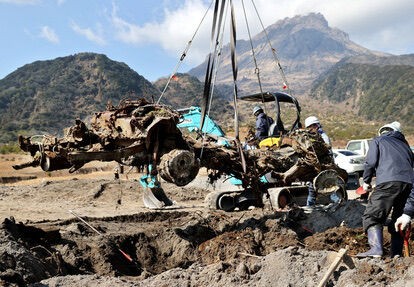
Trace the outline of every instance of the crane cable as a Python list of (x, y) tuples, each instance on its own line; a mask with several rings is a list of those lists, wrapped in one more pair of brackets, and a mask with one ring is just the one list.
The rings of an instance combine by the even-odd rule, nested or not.
[[(220, 62), (219, 60), (221, 56), (221, 53), (223, 45), (223, 41), (225, 25), (227, 17), (228, 4), (227, 6), (226, 4), (226, 12), (224, 13), (225, 17), (224, 22), (221, 32), (221, 37), (219, 43), (220, 43), (219, 48), (216, 55), (218, 62), (217, 60), (218, 63), (214, 70), (213, 75), (211, 90), (211, 94), (207, 107), (207, 116), (211, 116), (210, 115), (212, 104), (212, 102), (214, 94), (215, 84), (219, 68)], [(200, 132), (202, 136), (202, 147), (200, 153), (200, 159), (202, 158), (204, 149), (204, 141), (206, 132), (203, 133), (202, 129)]]
[(272, 45), (267, 32), (264, 26), (260, 16), (258, 12), (257, 8), (254, 2), (254, 0), (251, 0), (253, 6), (258, 18), (261, 25), (262, 29), (265, 34), (268, 44), (271, 49), (274, 60), (276, 62), (283, 81), (284, 87), (285, 85), (289, 95), (290, 93), (291, 95), (290, 86), (287, 81), (285, 74), (278, 58), (277, 53), (276, 55), (276, 50)]
[[(211, 93), (210, 100), (208, 104), (208, 108), (207, 115), (209, 116), (210, 114), (214, 92), (215, 84), (219, 68), (219, 66), (221, 62), (219, 61), (216, 67), (215, 68), (214, 74), (212, 82)], [(224, 22), (221, 33), (221, 37), (219, 43), (220, 43), (219, 48), (217, 52), (217, 57), (218, 61), (220, 58), (223, 45), (223, 41), (225, 25), (227, 17), (228, 4), (227, 6), (226, 4), (226, 9)]]
[[(260, 76), (260, 70), (257, 63), (257, 60), (253, 44), (250, 28), (247, 18), (246, 10), (245, 7), (244, 0), (242, 0), (242, 4), (247, 31), (248, 31), (249, 41), (251, 47), (252, 55), (255, 67), (255, 73), (256, 73), (260, 91), (261, 96), (263, 105), (264, 107), (264, 112), (266, 115), (265, 119), (269, 128), (272, 123), (271, 120), (268, 115), (267, 110), (267, 106), (264, 99), (264, 94)], [(277, 113), (277, 122), (280, 122), (280, 112)], [(279, 111), (279, 104), (277, 100), (275, 102), (277, 106), (278, 111)]]
[(220, 6), (220, 0), (216, 0), (216, 4), (215, 4), (213, 20), (211, 32), (210, 47), (210, 52), (208, 58), (207, 67), (205, 76), (203, 96), (201, 104), (201, 112), (200, 129), (201, 131), (205, 121), (205, 117), (207, 109), (208, 104), (210, 101), (212, 84), (213, 76), (213, 71), (215, 70), (215, 66), (217, 58), (217, 54), (219, 45), (219, 39), (220, 33), (219, 33), (222, 23), (223, 16), (225, 4), (226, 0), (222, 0)]
[(176, 65), (167, 82), (161, 94), (156, 103), (157, 104), (159, 104), (167, 89), (171, 81), (181, 65), (188, 52), (195, 37), (203, 22), (214, 1), (215, 0), (212, 0), (209, 6), (203, 16), (198, 26), (191, 39), (187, 44), (179, 60)]
[(232, 0), (230, 0), (231, 12), (231, 20), (230, 35), (231, 57), (232, 67), (233, 73), (234, 89), (233, 93), (234, 111), (235, 135), (235, 142), (240, 155), (243, 172), (246, 173), (247, 171), (246, 165), (246, 161), (241, 143), (239, 137), (239, 121), (237, 101), (238, 97), (238, 91), (237, 82), (238, 70), (236, 54), (236, 25), (234, 8)]
[[(258, 18), (266, 37), (268, 44), (271, 49), (273, 57), (279, 68), (283, 82), (284, 88), (286, 87), (290, 95), (290, 90), (288, 84), (287, 86), (287, 81), (281, 65), (279, 60), (276, 54), (276, 50), (272, 46), (266, 30), (255, 5), (254, 0), (251, 0), (253, 7), (255, 8), (256, 14)], [(264, 103), (264, 95), (263, 91), (260, 76), (260, 72), (257, 63), (257, 61), (253, 45), (250, 29), (247, 19), (244, 1), (242, 0), (242, 4), (245, 17), (246, 24), (248, 32), (253, 58), (255, 65), (255, 69), (258, 79), (259, 86), (262, 97), (262, 103)], [(282, 122), (280, 115), (280, 108), (278, 100), (275, 101), (276, 107), (278, 112), (277, 112), (275, 121), (278, 127), (279, 127)], [(269, 127), (271, 125), (269, 117), (266, 117), (267, 123)], [(264, 111), (267, 116), (266, 104), (264, 104)]]
[(257, 75), (258, 82), (259, 86), (260, 92), (262, 95), (262, 102), (264, 102), (263, 91), (260, 76), (260, 69), (258, 68), (257, 61), (251, 35), (250, 27), (247, 19), (246, 8), (245, 10), (244, 0), (242, 0), (242, 4), (245, 22), (246, 22), (246, 26), (249, 38), (249, 42), (251, 47), (252, 55), (255, 66), (255, 72)]

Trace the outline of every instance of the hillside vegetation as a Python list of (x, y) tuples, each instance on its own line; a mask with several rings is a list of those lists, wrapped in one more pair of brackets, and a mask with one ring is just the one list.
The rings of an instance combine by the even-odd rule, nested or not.
[(412, 124), (414, 117), (412, 111), (414, 107), (414, 66), (396, 65), (381, 66), (369, 64), (362, 64), (346, 63), (336, 65), (326, 74), (316, 81), (311, 91), (311, 97), (316, 100), (321, 101), (328, 101), (342, 106), (345, 111), (354, 111), (356, 115), (367, 121), (388, 122), (396, 120), (400, 121), (403, 125), (406, 131), (412, 132)]
[[(1, 126), (0, 143), (15, 143), (18, 135), (49, 134), (61, 135), (64, 128), (73, 125), (75, 119), (80, 118), (88, 122), (88, 118), (95, 112), (104, 110), (109, 100), (116, 106), (121, 99), (145, 97), (150, 100), (157, 101), (167, 82), (167, 78), (162, 78), (152, 84), (132, 70), (125, 64), (110, 60), (106, 56), (92, 53), (84, 53), (60, 58), (48, 61), (40, 61), (24, 66), (0, 81), (0, 118)], [(334, 67), (315, 82), (310, 97), (298, 97), (302, 108), (302, 122), (308, 115), (317, 115), (321, 120), (325, 129), (333, 140), (343, 145), (347, 139), (372, 137), (380, 125), (393, 120), (401, 120), (405, 133), (413, 133), (410, 124), (412, 117), (410, 111), (413, 105), (412, 87), (413, 83), (413, 66), (378, 66), (367, 64), (345, 63)], [(170, 83), (159, 103), (170, 105), (177, 109), (200, 105), (204, 86), (195, 76), (179, 73)], [(210, 115), (228, 134), (234, 134), (234, 110), (232, 100), (232, 89), (223, 85), (215, 89)], [(240, 124), (243, 130), (254, 125), (254, 118), (251, 113), (254, 103), (243, 103), (238, 103)], [(271, 105), (265, 104), (269, 114), (274, 115)], [(287, 118), (292, 118), (294, 111), (287, 111)]]
[(123, 63), (112, 61), (104, 55), (89, 53), (82, 53), (76, 55), (59, 58), (47, 61), (39, 61), (23, 66), (0, 81), (0, 123), (1, 129), (0, 142), (16, 141), (18, 134), (39, 133), (60, 133), (63, 127), (71, 126), (76, 118), (86, 119), (95, 111), (103, 110), (109, 101), (116, 104), (125, 97), (137, 96), (149, 99), (159, 93), (151, 83)]

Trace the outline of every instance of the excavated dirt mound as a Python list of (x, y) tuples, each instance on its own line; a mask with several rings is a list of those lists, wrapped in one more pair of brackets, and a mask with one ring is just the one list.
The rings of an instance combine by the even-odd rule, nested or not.
[[(336, 227), (311, 235), (310, 231), (304, 230), (301, 221), (292, 223), (285, 213), (257, 210), (229, 214), (220, 212), (191, 212), (174, 210), (143, 212), (132, 215), (98, 218), (83, 217), (86, 223), (77, 219), (46, 221), (34, 223), (17, 223), (10, 219), (5, 219), (0, 229), (2, 241), (0, 247), (2, 268), (0, 278), (7, 284), (41, 286), (247, 286), (314, 286), (324, 275), (340, 248), (348, 246), (350, 256), (367, 248), (362, 228)], [(401, 258), (381, 260), (356, 260), (348, 256), (332, 275), (329, 286), (403, 286), (413, 278), (413, 258)], [(307, 219), (318, 220), (323, 214), (316, 212), (307, 215)], [(345, 209), (358, 203), (352, 201), (339, 209)]]
[[(148, 210), (142, 204), (142, 189), (134, 175), (123, 175), (120, 180), (113, 180), (111, 173), (96, 173), (87, 178), (78, 172), (65, 180), (57, 180), (49, 176), (35, 183), (0, 185), (0, 213), (2, 220), (0, 231), (0, 286), (210, 286), (316, 286), (322, 279), (342, 248), (348, 248), (347, 254), (329, 278), (327, 286), (414, 286), (414, 258), (378, 259), (357, 259), (352, 256), (367, 249), (367, 241), (361, 227), (361, 216), (365, 207), (361, 201), (352, 199), (340, 207), (318, 208), (311, 210), (274, 211), (267, 207), (229, 213), (206, 209), (203, 202), (206, 195), (211, 191), (202, 176), (185, 188), (163, 183), (166, 194), (176, 203), (166, 210)], [(389, 255), (389, 237), (385, 231), (385, 254)]]

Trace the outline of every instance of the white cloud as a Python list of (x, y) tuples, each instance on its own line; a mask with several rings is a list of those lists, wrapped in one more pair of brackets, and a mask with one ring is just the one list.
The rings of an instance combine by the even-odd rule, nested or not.
[[(126, 43), (137, 45), (156, 44), (161, 45), (163, 49), (173, 55), (178, 56), (184, 49), (186, 45), (193, 35), (207, 8), (203, 4), (201, 0), (188, 0), (176, 10), (164, 10), (163, 19), (159, 22), (146, 23), (142, 26), (127, 21), (118, 16), (117, 7), (113, 8), (111, 19), (116, 31), (116, 37)], [(193, 47), (198, 44), (194, 42), (191, 49), (192, 51), (191, 58), (195, 58), (197, 62), (205, 57), (208, 46), (205, 50), (206, 42), (203, 40), (199, 47)], [(208, 40), (209, 29), (209, 25), (204, 24), (198, 36)]]
[[(252, 3), (254, 3), (261, 20), (266, 27), (284, 18), (316, 12), (324, 15), (330, 26), (338, 28), (350, 35), (350, 39), (359, 44), (370, 49), (394, 53), (407, 53), (414, 48), (414, 34), (411, 30), (414, 25), (414, 18), (411, 14), (414, 9), (414, 0), (383, 0), (379, 1), (345, 0), (281, 0), (277, 1), (261, 0), (254, 1), (244, 1), (245, 9), (252, 35), (254, 35), (262, 30), (260, 22)], [(179, 56), (191, 38), (209, 5), (210, 1), (196, 0), (186, 0), (170, 9), (166, 8), (158, 21), (148, 22), (140, 25), (124, 19), (120, 16), (117, 7), (113, 8), (111, 19), (116, 31), (117, 38), (126, 43), (137, 45), (158, 44), (171, 54)], [(209, 52), (210, 35), (212, 12), (210, 11), (191, 46), (187, 61), (194, 63), (200, 63)], [(238, 39), (247, 38), (247, 32), (242, 1), (235, 1), (236, 21)], [(226, 17), (226, 30), (229, 30), (229, 17)]]
[(52, 43), (56, 43), (55, 44), (59, 43), (59, 39), (57, 35), (53, 29), (47, 26), (43, 26), (41, 29), (40, 36), (41, 37)]
[(82, 28), (77, 24), (74, 22), (72, 22), (71, 25), (72, 30), (81, 35), (85, 37), (89, 40), (99, 45), (104, 45), (107, 43), (106, 42), (103, 35), (103, 31), (102, 27), (98, 24), (96, 30), (94, 31), (93, 29), (89, 28)]

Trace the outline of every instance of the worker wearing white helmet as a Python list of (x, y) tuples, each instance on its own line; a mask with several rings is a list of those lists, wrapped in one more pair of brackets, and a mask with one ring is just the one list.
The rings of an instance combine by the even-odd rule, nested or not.
[(362, 218), (363, 228), (367, 235), (370, 248), (367, 252), (360, 253), (355, 256), (360, 257), (381, 257), (383, 254), (383, 227), (391, 214), (388, 227), (388, 231), (391, 235), (391, 244), (390, 249), (391, 257), (402, 255), (404, 239), (400, 234), (400, 230), (405, 230), (410, 223), (414, 212), (412, 189), (414, 178), (413, 170), (414, 164), (414, 156), (407, 141), (401, 131), (401, 126), (399, 122), (394, 121), (379, 128), (378, 133), (379, 135), (370, 142), (368, 152), (365, 159), (363, 178), (363, 188), (367, 193), (372, 189), (371, 182), (374, 177), (376, 185), (375, 190), (371, 195)]
[[(323, 131), (322, 127), (318, 118), (314, 116), (310, 116), (305, 119), (305, 127), (312, 133), (316, 133), (320, 134), (325, 143), (331, 148), (331, 143), (329, 138), (325, 132)], [(307, 206), (311, 206), (315, 205), (316, 201), (316, 193), (312, 182), (307, 183), (308, 187), (308, 191)]]
[(306, 118), (305, 121), (305, 127), (307, 128), (314, 124), (320, 124), (319, 119), (315, 116), (310, 116)]
[(325, 132), (323, 130), (319, 120), (316, 116), (310, 116), (305, 119), (305, 127), (311, 132), (315, 133), (319, 133), (324, 141), (324, 142), (330, 146), (331, 146), (331, 142), (329, 138)]
[(401, 131), (401, 124), (399, 122), (395, 121), (393, 123), (387, 124), (383, 126), (378, 130), (378, 134), (379, 136), (387, 132), (394, 131), (402, 132)]

